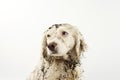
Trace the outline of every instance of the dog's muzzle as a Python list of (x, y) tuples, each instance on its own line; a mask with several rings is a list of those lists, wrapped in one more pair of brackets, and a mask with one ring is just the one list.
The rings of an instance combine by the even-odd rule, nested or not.
[(57, 43), (53, 42), (48, 45), (48, 49), (52, 51), (52, 52), (56, 52), (57, 50), (56, 51)]

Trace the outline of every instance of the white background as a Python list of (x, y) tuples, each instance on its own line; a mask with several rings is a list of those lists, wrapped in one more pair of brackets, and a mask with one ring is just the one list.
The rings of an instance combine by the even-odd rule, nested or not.
[(40, 55), (40, 48), (42, 33), (50, 26), (55, 23), (69, 23), (73, 25), (78, 26), (85, 39), (85, 40), (88, 45), (88, 49), (86, 53), (85, 54), (85, 58), (82, 59), (83, 67), (85, 72), (84, 73), (85, 80), (120, 80), (120, 1), (118, 0), (0, 0), (0, 80), (25, 80), (26, 78), (33, 69), (36, 64), (38, 63)]

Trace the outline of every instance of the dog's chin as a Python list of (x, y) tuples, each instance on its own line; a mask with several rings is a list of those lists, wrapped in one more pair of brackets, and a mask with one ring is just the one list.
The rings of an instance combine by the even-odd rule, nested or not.
[(51, 56), (63, 56), (63, 54), (52, 52), (54, 53), (50, 53)]
[(53, 52), (52, 54), (52, 52), (48, 54), (51, 56), (52, 56), (57, 59), (64, 59), (64, 60), (68, 59), (68, 57), (67, 53), (63, 53), (65, 54), (61, 53), (55, 52), (57, 53)]

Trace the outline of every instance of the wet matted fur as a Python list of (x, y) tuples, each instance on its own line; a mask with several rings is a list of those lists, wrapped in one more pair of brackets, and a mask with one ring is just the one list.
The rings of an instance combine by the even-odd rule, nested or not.
[(54, 24), (47, 30), (44, 33), (42, 45), (42, 55), (41, 59), (39, 63), (28, 79), (29, 80), (81, 80), (81, 76), (82, 72), (80, 58), (81, 54), (85, 51), (86, 47), (86, 45), (85, 43), (82, 35), (77, 28), (69, 24)]

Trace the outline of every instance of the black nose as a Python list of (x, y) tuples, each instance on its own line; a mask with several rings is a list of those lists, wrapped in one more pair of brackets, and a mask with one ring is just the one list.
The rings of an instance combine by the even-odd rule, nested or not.
[(58, 43), (53, 42), (49, 44), (48, 47), (51, 51), (55, 51), (57, 44)]

